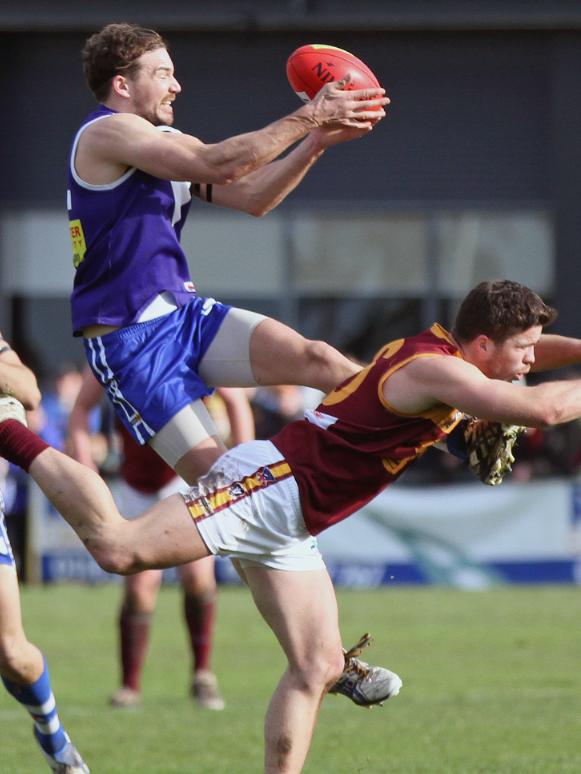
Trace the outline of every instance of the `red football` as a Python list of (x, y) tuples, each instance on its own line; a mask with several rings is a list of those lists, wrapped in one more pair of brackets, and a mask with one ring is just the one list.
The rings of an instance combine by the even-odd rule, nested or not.
[(286, 72), (289, 83), (299, 98), (306, 102), (310, 101), (324, 85), (330, 82), (341, 80), (345, 75), (350, 74), (352, 78), (345, 88), (349, 90), (381, 86), (376, 77), (370, 69), (359, 59), (349, 52), (333, 46), (322, 44), (309, 44), (296, 49), (287, 60)]

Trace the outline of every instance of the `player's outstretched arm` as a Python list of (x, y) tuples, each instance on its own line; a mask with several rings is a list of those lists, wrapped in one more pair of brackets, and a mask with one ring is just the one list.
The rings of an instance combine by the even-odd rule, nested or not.
[(478, 368), (458, 358), (443, 356), (430, 358), (421, 358), (408, 364), (390, 377), (384, 384), (384, 396), (390, 405), (405, 413), (418, 413), (442, 404), (453, 407), (464, 413), (483, 419), (531, 427), (546, 427), (570, 421), (581, 416), (581, 379), (549, 382), (530, 387), (486, 377)]
[(195, 137), (175, 132), (160, 132), (148, 121), (132, 113), (119, 113), (97, 122), (86, 129), (79, 143), (76, 162), (81, 175), (83, 163), (116, 166), (123, 168), (135, 167), (162, 179), (217, 184), (229, 184), (275, 159), (314, 129), (321, 127), (351, 127), (364, 129), (384, 115), (383, 105), (387, 103), (383, 89), (344, 91), (339, 83), (332, 83), (325, 86), (313, 101), (261, 129), (232, 137), (215, 144), (205, 144)]
[(312, 135), (308, 135), (301, 143), (282, 159), (275, 160), (253, 171), (229, 185), (210, 186), (202, 184), (192, 189), (201, 199), (222, 207), (238, 210), (256, 217), (262, 217), (279, 205), (300, 183), (323, 152), (311, 139)]
[[(237, 172), (232, 174), (227, 182), (231, 182), (244, 176), (276, 159), (286, 150), (309, 133), (320, 128), (349, 130), (353, 137), (366, 133), (385, 115), (384, 107), (389, 101), (382, 88), (365, 90), (343, 91), (344, 82), (327, 84), (313, 100), (293, 113), (260, 130), (235, 137), (213, 146), (210, 155), (214, 154), (221, 163), (229, 164), (233, 162), (239, 166)], [(317, 135), (312, 144), (302, 151), (306, 156), (306, 172), (327, 146), (333, 143)], [(249, 161), (238, 165), (237, 158), (250, 154)], [(292, 160), (295, 164), (301, 158), (300, 154)]]
[(211, 192), (205, 184), (199, 187), (199, 196), (204, 201), (210, 201), (216, 205), (245, 212), (256, 217), (262, 217), (280, 204), (300, 183), (324, 151), (314, 139), (312, 132), (301, 143), (282, 159), (275, 160), (228, 185), (213, 186)]
[(199, 186), (199, 197), (204, 201), (210, 201), (216, 205), (242, 211), (255, 216), (263, 216), (279, 205), (300, 183), (307, 173), (328, 148), (337, 144), (362, 137), (372, 130), (372, 126), (362, 127), (321, 128), (313, 130), (302, 142), (282, 159), (277, 159), (243, 177), (229, 185), (213, 186), (211, 192), (206, 185)]
[(581, 339), (551, 334), (542, 334), (538, 342), (535, 347), (535, 363), (531, 370), (536, 372), (570, 366), (581, 365)]

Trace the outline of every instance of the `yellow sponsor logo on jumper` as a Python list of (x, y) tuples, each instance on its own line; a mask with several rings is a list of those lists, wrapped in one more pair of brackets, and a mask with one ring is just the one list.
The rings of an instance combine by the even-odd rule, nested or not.
[(75, 270), (81, 264), (84, 259), (86, 251), (86, 244), (83, 230), (81, 222), (78, 218), (69, 222), (71, 243), (72, 243), (73, 259), (73, 263)]

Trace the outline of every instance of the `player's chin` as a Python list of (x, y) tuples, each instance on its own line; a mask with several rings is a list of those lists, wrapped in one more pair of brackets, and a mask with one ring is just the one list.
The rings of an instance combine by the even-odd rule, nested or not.
[(174, 115), (172, 107), (165, 107), (165, 106), (158, 110), (157, 115), (157, 119), (158, 125), (172, 126), (174, 122)]

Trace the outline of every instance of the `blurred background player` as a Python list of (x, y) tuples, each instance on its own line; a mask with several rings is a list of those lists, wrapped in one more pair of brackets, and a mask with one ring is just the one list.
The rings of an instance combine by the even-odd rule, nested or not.
[[(255, 434), (257, 439), (266, 439), (273, 435), (289, 422), (302, 417), (306, 404), (302, 388), (296, 385), (273, 385), (275, 386), (258, 387), (249, 392), (255, 425)], [(317, 391), (319, 399), (314, 402), (313, 406), (317, 405), (323, 395)]]
[[(46, 661), (40, 650), (27, 639), (23, 628), (16, 568), (4, 521), (2, 494), (0, 492), (0, 674), (6, 690), (28, 711), (34, 722), (34, 736), (50, 768), (59, 774), (88, 774), (89, 770), (61, 724)], [(16, 396), (26, 408), (31, 410), (38, 407), (41, 397), (34, 374), (25, 366), (0, 333), (0, 394)]]
[[(216, 608), (217, 589), (213, 556), (183, 565), (177, 569), (183, 592), (183, 610), (192, 657), (192, 672), (191, 695), (199, 707), (214, 710), (224, 709), (224, 701), (219, 691), (217, 678), (211, 670), (211, 658)], [(138, 706), (141, 702), (141, 675), (150, 637), (151, 622), (162, 578), (162, 570), (149, 570), (124, 578), (124, 593), (119, 616), (119, 649), (121, 665), (121, 685), (111, 698), (111, 705), (121, 708)], [(150, 447), (138, 445), (120, 422), (116, 426), (121, 443), (120, 480), (115, 490), (115, 497), (120, 511), (128, 518), (136, 517), (159, 500), (178, 491), (187, 489), (187, 485), (175, 473)], [(73, 456), (93, 469), (98, 469), (93, 459), (89, 419), (92, 411), (104, 397), (102, 389), (87, 366), (83, 372), (82, 385), (70, 415), (69, 434)], [(237, 444), (254, 438), (254, 423), (248, 399), (243, 389), (221, 389), (209, 407), (227, 445)]]
[[(55, 371), (42, 387), (41, 415), (37, 421), (39, 428), (38, 432), (47, 442), (63, 451), (68, 452), (66, 446), (69, 416), (81, 386), (82, 380), (81, 370), (76, 363), (64, 361), (58, 364)], [(94, 422), (89, 418), (92, 430), (96, 429)]]

